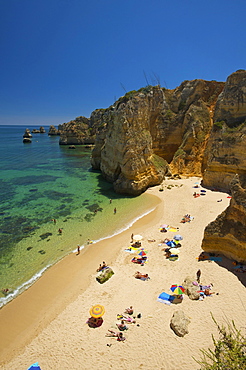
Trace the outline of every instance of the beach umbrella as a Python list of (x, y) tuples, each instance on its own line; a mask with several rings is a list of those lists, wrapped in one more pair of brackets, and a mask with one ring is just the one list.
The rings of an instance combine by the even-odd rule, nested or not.
[(180, 235), (178, 234), (174, 236), (173, 239), (177, 241), (183, 240), (183, 237)]
[(173, 241), (167, 241), (165, 244), (171, 248), (175, 248), (176, 246), (175, 242)]
[(146, 252), (143, 250), (141, 250), (138, 255), (142, 256), (146, 256), (146, 254), (147, 250)]
[(185, 292), (185, 288), (183, 286), (173, 285), (172, 285), (170, 289), (174, 294), (178, 294), (179, 295), (184, 293)]
[(41, 369), (38, 364), (38, 362), (37, 362), (33, 364), (26, 370), (41, 370)]
[(171, 254), (176, 255), (180, 253), (180, 250), (176, 248), (170, 248), (169, 251)]
[(89, 310), (91, 316), (95, 318), (99, 318), (99, 317), (103, 316), (104, 312), (105, 314), (105, 310), (104, 306), (97, 304), (99, 305), (94, 305), (90, 310), (90, 312)]
[(134, 235), (133, 238), (134, 241), (139, 241), (143, 239), (144, 238), (140, 235)]

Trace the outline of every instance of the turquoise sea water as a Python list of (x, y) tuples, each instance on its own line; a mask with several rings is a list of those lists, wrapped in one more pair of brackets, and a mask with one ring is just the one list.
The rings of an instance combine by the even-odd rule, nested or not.
[[(156, 199), (150, 195), (144, 194), (139, 197), (120, 196), (113, 192), (112, 184), (105, 182), (100, 172), (91, 170), (90, 160), (91, 150), (77, 145), (75, 151), (59, 144), (59, 137), (48, 137), (48, 126), (45, 134), (33, 134), (32, 143), (24, 145), (22, 137), (26, 128), (22, 126), (0, 126), (0, 234), (0, 307), (12, 299), (29, 286), (50, 266), (69, 253), (77, 249), (77, 244), (86, 245), (89, 239), (95, 241), (111, 236), (129, 227), (133, 222), (154, 209), (157, 203)], [(4, 294), (2, 290), (8, 288), (8, 293)], [(60, 227), (63, 233), (57, 232)], [(57, 219), (55, 224), (51, 219)], [(116, 206), (117, 212), (113, 211)]]

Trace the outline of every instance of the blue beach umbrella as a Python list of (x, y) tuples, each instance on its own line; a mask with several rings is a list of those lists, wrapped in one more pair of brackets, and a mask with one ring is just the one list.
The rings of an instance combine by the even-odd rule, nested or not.
[(41, 369), (38, 364), (38, 362), (37, 362), (33, 364), (26, 370), (41, 370)]
[(183, 240), (183, 237), (180, 235), (178, 234), (174, 236), (173, 239), (178, 241)]

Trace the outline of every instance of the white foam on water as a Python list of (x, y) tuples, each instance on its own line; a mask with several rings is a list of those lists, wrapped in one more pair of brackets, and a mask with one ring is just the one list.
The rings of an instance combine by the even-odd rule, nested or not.
[(0, 308), (15, 298), (20, 294), (26, 290), (38, 280), (49, 267), (51, 267), (51, 265), (47, 265), (46, 267), (41, 270), (37, 273), (31, 278), (18, 287), (12, 292), (11, 292), (5, 296), (7, 297), (1, 297), (0, 300)]

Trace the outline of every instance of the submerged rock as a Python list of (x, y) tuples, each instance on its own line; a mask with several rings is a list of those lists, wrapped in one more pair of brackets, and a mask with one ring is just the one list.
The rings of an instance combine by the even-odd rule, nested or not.
[(32, 143), (32, 142), (31, 138), (29, 138), (25, 137), (24, 139), (23, 137), (23, 143)]

